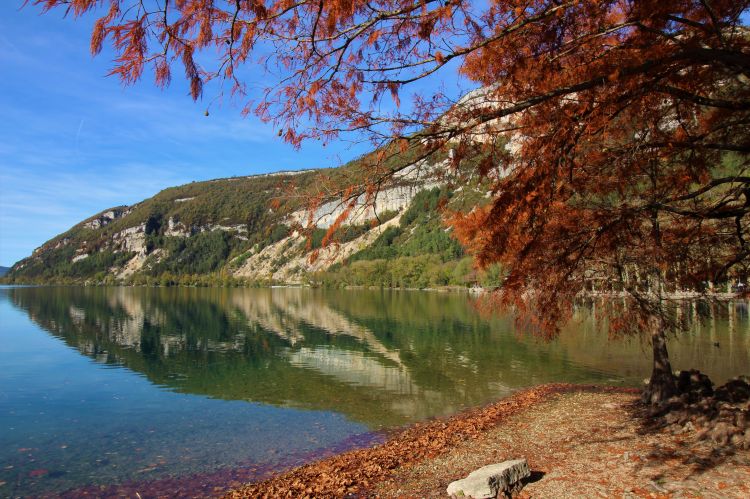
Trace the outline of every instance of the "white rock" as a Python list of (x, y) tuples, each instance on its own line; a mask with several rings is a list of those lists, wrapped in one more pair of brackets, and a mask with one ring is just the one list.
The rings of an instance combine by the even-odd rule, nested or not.
[(121, 218), (129, 214), (131, 211), (128, 207), (128, 209), (117, 208), (119, 209), (114, 209), (103, 212), (96, 217), (92, 220), (84, 224), (84, 228), (94, 229), (98, 229), (119, 218)]
[(510, 490), (516, 483), (531, 475), (526, 459), (518, 459), (485, 466), (472, 472), (465, 478), (451, 483), (446, 490), (450, 497), (462, 497), (478, 499), (488, 499), (497, 497), (499, 492)]
[[(400, 211), (409, 206), (412, 200), (420, 191), (440, 186), (432, 177), (434, 171), (445, 167), (443, 162), (435, 165), (422, 162), (405, 169), (397, 174), (398, 180), (403, 180), (408, 185), (399, 185), (383, 189), (377, 193), (373, 206), (372, 201), (368, 203), (366, 194), (360, 195), (346, 220), (346, 224), (357, 224), (366, 222), (376, 217), (376, 213), (381, 214), (386, 211)], [(314, 223), (318, 228), (325, 229), (329, 228), (348, 207), (347, 203), (340, 200), (335, 200), (323, 204), (317, 209), (312, 218)], [(296, 211), (289, 215), (287, 221), (290, 226), (298, 225), (307, 226), (311, 213), (306, 209)]]

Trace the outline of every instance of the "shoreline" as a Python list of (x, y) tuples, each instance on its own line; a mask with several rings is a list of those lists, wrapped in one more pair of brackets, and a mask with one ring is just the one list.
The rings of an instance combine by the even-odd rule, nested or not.
[(550, 383), (524, 389), (488, 405), (472, 408), (446, 418), (438, 418), (414, 424), (393, 432), (384, 443), (347, 452), (300, 466), (267, 479), (246, 484), (222, 496), (228, 499), (259, 497), (338, 497), (367, 495), (375, 485), (382, 483), (396, 472), (442, 455), (466, 440), (475, 440), (507, 420), (559, 395), (573, 393), (625, 394), (633, 397), (640, 392), (637, 388), (559, 383)]
[(246, 484), (224, 495), (226, 499), (292, 497), (348, 497), (378, 498), (445, 497), (448, 484), (485, 465), (520, 458), (526, 458), (532, 472), (518, 498), (639, 497), (750, 497), (750, 444), (720, 443), (707, 437), (724, 423), (718, 422), (677, 424), (661, 417), (654, 417), (640, 401), (638, 388), (553, 383), (527, 388), (486, 406), (474, 408), (449, 417), (417, 423), (394, 432), (386, 442), (366, 448), (350, 451), (301, 466), (261, 481)]
[[(390, 287), (355, 285), (350, 285), (342, 287), (324, 286), (317, 286), (293, 283), (289, 284), (204, 285), (184, 284), (163, 285), (151, 284), (99, 283), (59, 283), (55, 282), (39, 283), (5, 283), (0, 277), (0, 287), (4, 288), (39, 287), (86, 287), (109, 288), (148, 288), (152, 289), (171, 288), (206, 289), (314, 289), (337, 290), (396, 291), (447, 293), (456, 293), (479, 296), (496, 290), (500, 288), (449, 286), (420, 288), (406, 287)], [(739, 292), (711, 292), (683, 291), (674, 293), (664, 293), (665, 300), (682, 301), (714, 300), (718, 302), (735, 301), (750, 301), (750, 295)], [(590, 299), (602, 298), (607, 299), (620, 299), (629, 295), (623, 292), (586, 292), (579, 298)]]

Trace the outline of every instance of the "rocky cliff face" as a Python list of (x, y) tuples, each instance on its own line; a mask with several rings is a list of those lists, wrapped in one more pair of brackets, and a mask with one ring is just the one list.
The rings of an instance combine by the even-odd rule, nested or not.
[[(234, 273), (236, 276), (256, 280), (268, 279), (291, 284), (301, 284), (307, 274), (328, 269), (333, 265), (343, 262), (357, 252), (366, 248), (374, 242), (387, 228), (398, 225), (401, 216), (397, 216), (382, 224), (367, 231), (360, 236), (350, 241), (325, 247), (318, 252), (316, 258), (312, 259), (310, 251), (307, 247), (308, 237), (297, 232), (252, 254)], [(405, 203), (401, 208), (405, 208), (409, 203)]]

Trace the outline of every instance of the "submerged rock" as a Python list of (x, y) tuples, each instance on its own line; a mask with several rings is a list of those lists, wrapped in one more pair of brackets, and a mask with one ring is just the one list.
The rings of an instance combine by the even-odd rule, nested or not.
[(514, 493), (520, 491), (522, 485), (521, 480), (531, 475), (526, 459), (518, 459), (485, 466), (469, 474), (466, 478), (452, 482), (447, 489), (448, 495), (452, 497), (462, 497), (478, 499), (488, 499), (498, 497), (509, 497)]

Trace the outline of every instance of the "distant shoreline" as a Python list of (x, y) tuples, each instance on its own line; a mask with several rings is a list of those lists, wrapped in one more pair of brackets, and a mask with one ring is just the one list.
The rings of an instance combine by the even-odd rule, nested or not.
[[(35, 283), (10, 283), (4, 282), (0, 278), (0, 286), (5, 287), (76, 287), (169, 288), (244, 289), (317, 289), (340, 290), (360, 290), (421, 291), (441, 293), (464, 293), (478, 296), (499, 289), (476, 286), (469, 287), (457, 286), (427, 287), (423, 288), (405, 287), (386, 287), (380, 286), (350, 285), (342, 287), (313, 285), (293, 283), (285, 284), (252, 283), (225, 285), (212, 284), (208, 285), (180, 284), (165, 285), (153, 284), (94, 283), (71, 283), (57, 282)], [(664, 297), (668, 300), (677, 301), (688, 301), (706, 299), (710, 299), (718, 301), (750, 300), (750, 297), (738, 292), (717, 292), (703, 293), (691, 291), (683, 291), (676, 293), (665, 293)], [(627, 296), (625, 292), (594, 292), (588, 291), (580, 297), (589, 298), (604, 298), (615, 299)]]

